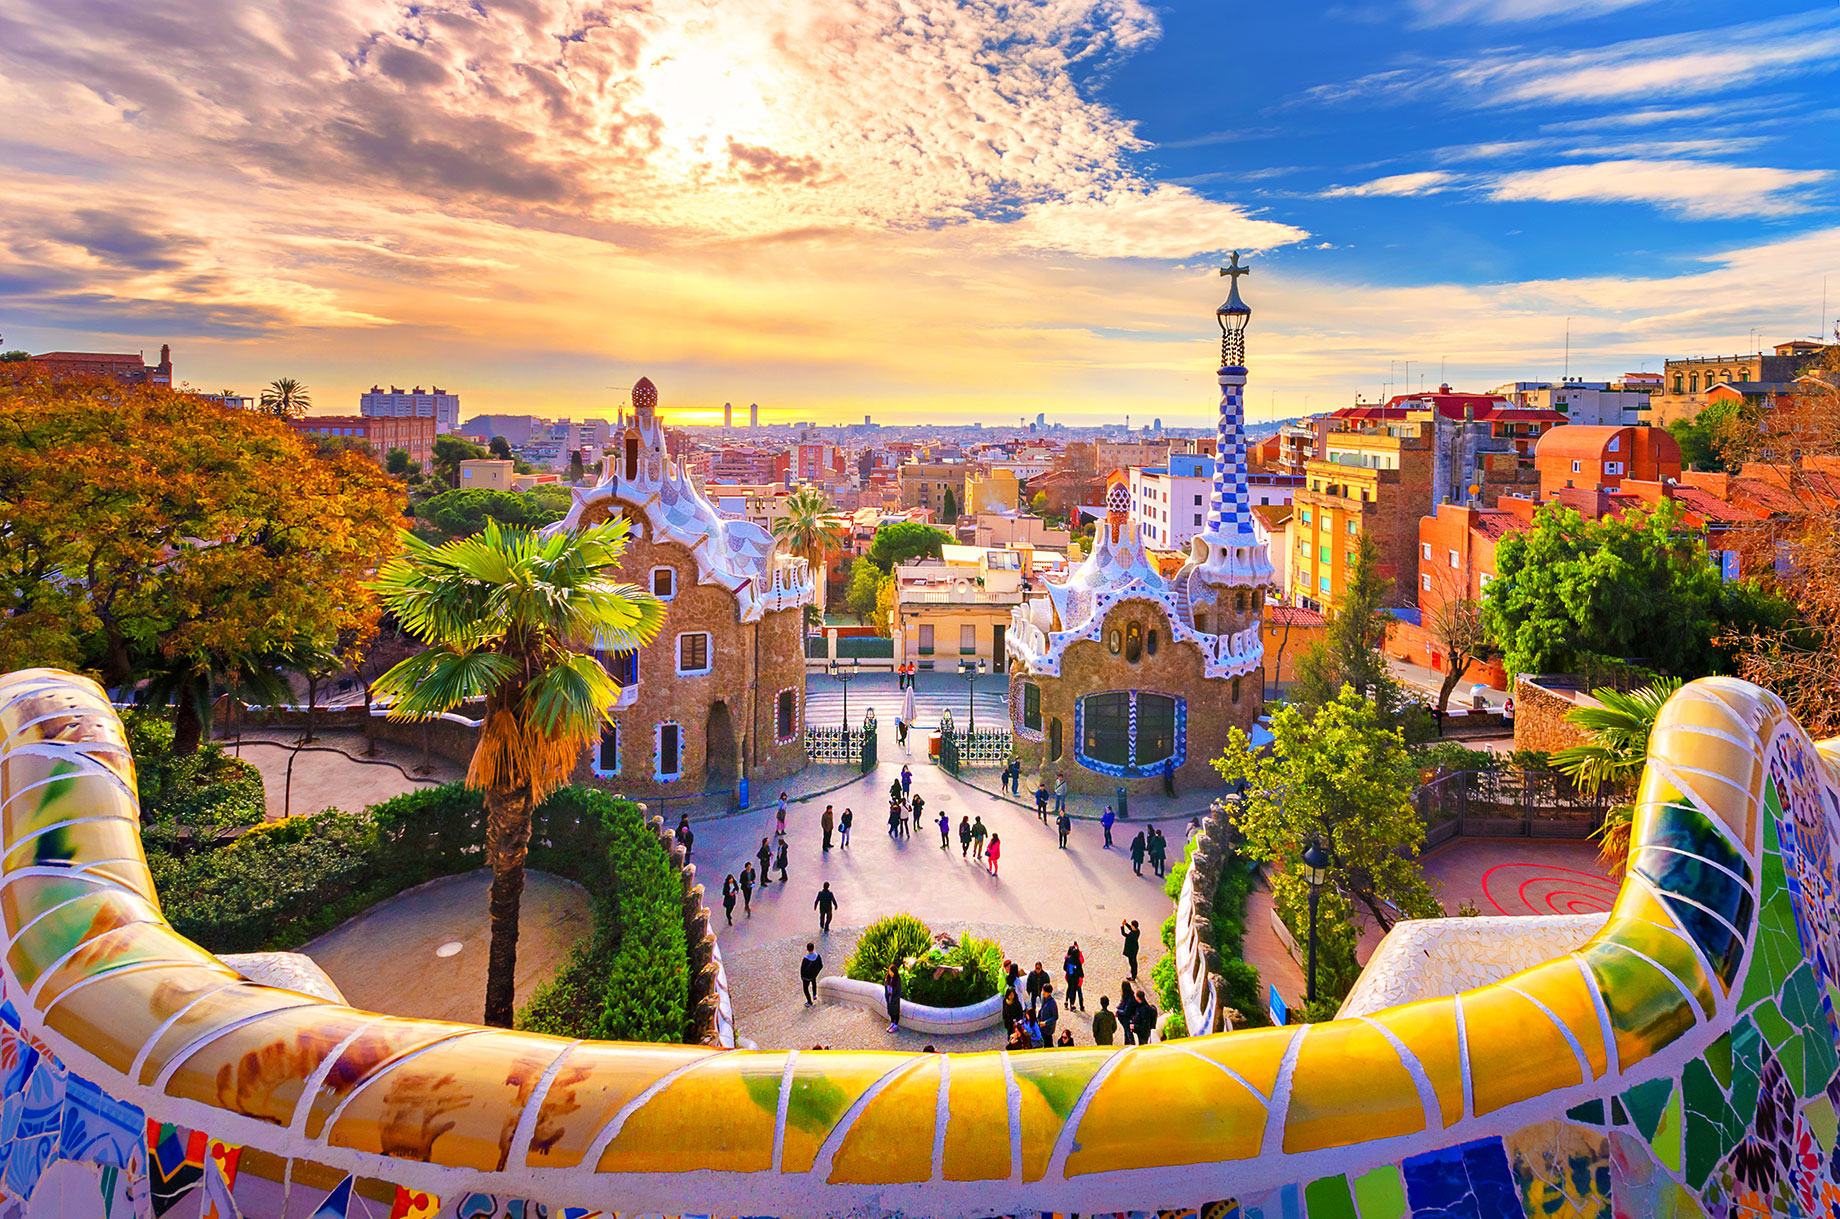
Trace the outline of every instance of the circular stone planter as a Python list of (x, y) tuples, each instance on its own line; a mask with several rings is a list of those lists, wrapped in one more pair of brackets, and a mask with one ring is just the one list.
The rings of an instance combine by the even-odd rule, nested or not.
[[(1001, 1020), (1003, 995), (1000, 991), (987, 999), (965, 1007), (943, 1008), (916, 1003), (902, 999), (900, 1027), (908, 1030), (943, 1035), (971, 1033), (996, 1026)], [(885, 1018), (887, 1013), (881, 984), (828, 975), (818, 981), (820, 999), (857, 1006)]]

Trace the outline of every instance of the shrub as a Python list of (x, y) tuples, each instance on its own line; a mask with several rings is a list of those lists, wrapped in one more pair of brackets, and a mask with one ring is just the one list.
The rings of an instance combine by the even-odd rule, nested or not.
[[(136, 775), (143, 822), (186, 827), (208, 837), (226, 829), (262, 822), (266, 816), (266, 801), (260, 772), (251, 764), (225, 754), (219, 746), (206, 745), (189, 755), (174, 756), (167, 752), (136, 753)], [(153, 720), (163, 732), (169, 750), (172, 732), (171, 725)], [(142, 735), (143, 742), (156, 743), (161, 734), (155, 729)]]
[(1490, 772), (1500, 769), (1503, 762), (1502, 756), (1486, 750), (1470, 749), (1455, 741), (1443, 740), (1415, 747), (1410, 754), (1413, 764), (1424, 770), (1440, 769), (1447, 772), (1476, 771)]
[(931, 934), (923, 922), (911, 914), (897, 913), (878, 920), (866, 927), (845, 967), (845, 975), (853, 980), (878, 982), (882, 980), (888, 967), (903, 962), (906, 958), (926, 955), (932, 948)]
[[(1003, 959), (1001, 948), (995, 941), (967, 935), (953, 948), (941, 954), (925, 954), (903, 973), (904, 997), (912, 1002), (939, 1007), (959, 1007), (972, 1005), (996, 995), (1001, 987)], [(934, 965), (958, 966), (960, 972), (934, 978)]]
[[(1216, 949), (1223, 962), (1222, 976), (1227, 985), (1227, 1004), (1242, 1013), (1245, 1027), (1268, 1025), (1258, 970), (1242, 959), (1245, 904), (1250, 893), (1255, 865), (1235, 852), (1221, 868), (1210, 910)], [(1170, 1030), (1178, 1026), (1185, 1029), (1175, 977), (1173, 955), (1174, 915), (1164, 924), (1167, 970), (1167, 993), (1158, 975), (1163, 962), (1152, 968), (1152, 980), (1165, 995), (1161, 1003), (1175, 1015), (1166, 1029), (1165, 1037), (1187, 1036)], [(1178, 898), (1198, 839), (1191, 839), (1166, 878), (1166, 892), (1174, 899)]]

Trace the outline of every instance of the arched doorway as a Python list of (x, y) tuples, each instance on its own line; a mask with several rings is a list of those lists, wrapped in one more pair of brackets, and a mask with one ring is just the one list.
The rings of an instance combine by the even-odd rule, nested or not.
[(729, 792), (734, 790), (738, 778), (739, 751), (732, 718), (727, 702), (719, 699), (711, 707), (706, 726), (705, 755), (706, 763), (705, 792)]

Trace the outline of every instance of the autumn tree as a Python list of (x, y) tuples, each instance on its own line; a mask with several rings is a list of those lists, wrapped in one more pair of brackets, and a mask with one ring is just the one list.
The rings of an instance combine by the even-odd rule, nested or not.
[(1330, 988), (1340, 994), (1359, 972), (1352, 955), (1360, 923), (1369, 918), (1384, 931), (1399, 918), (1437, 917), (1443, 912), (1415, 857), (1424, 840), (1424, 828), (1410, 797), (1416, 771), (1400, 731), (1387, 725), (1379, 707), (1346, 684), (1332, 700), (1312, 712), (1292, 703), (1279, 708), (1271, 717), (1272, 745), (1259, 747), (1236, 728), (1213, 767), (1243, 794), (1227, 803), (1229, 819), (1244, 839), (1246, 853), (1271, 865), (1273, 902), (1294, 930), (1302, 931), (1298, 913), (1307, 909), (1308, 885), (1300, 858), (1313, 839), (1330, 850), (1329, 886), (1319, 918), (1319, 943)]
[(0, 667), (48, 665), (90, 672), (111, 688), (146, 682), (178, 703), (175, 749), (196, 749), (215, 688), (261, 684), (263, 674), (287, 669), (286, 657), (302, 638), (359, 647), (375, 628), (377, 603), (361, 581), (393, 551), (403, 504), (399, 487), (369, 461), (350, 452), (325, 459), (280, 419), (227, 408), (161, 387), (28, 377), (0, 382), (0, 586)]
[(1797, 384), (1797, 393), (1780, 400), (1772, 411), (1752, 413), (1726, 435), (1722, 457), (1744, 479), (1770, 484), (1790, 505), (1740, 543), (1741, 563), (1794, 605), (1795, 623), (1791, 629), (1772, 629), (1767, 625), (1731, 627), (1720, 641), (1735, 651), (1737, 673), (1780, 694), (1809, 731), (1818, 737), (1840, 734), (1840, 335)]

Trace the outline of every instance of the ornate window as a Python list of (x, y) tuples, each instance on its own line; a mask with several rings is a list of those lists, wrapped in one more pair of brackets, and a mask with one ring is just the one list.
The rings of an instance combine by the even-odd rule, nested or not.
[(1064, 755), (1063, 732), (1063, 721), (1058, 717), (1054, 717), (1049, 720), (1048, 737), (1048, 746), (1049, 762), (1060, 762)]
[(1109, 632), (1107, 638), (1107, 644), (1109, 652), (1114, 655), (1120, 654), (1122, 648), (1123, 638), (1122, 631), (1114, 626)]
[(775, 733), (776, 741), (782, 743), (795, 739), (797, 735), (798, 705), (798, 691), (792, 687), (780, 691), (777, 696)]
[(706, 632), (687, 632), (677, 635), (677, 672), (681, 675), (692, 675), (708, 673), (713, 667), (710, 635)]
[(1194, 612), (1194, 616), (1195, 628), (1197, 633), (1207, 633), (1207, 614), (1206, 610), (1197, 608)]
[(602, 728), (599, 741), (590, 759), (590, 768), (595, 775), (601, 777), (612, 777), (620, 775), (619, 736), (619, 724), (615, 721), (608, 721)]
[(661, 600), (670, 600), (674, 598), (676, 590), (676, 569), (666, 566), (651, 568), (651, 590), (654, 596)]
[(1149, 656), (1156, 656), (1159, 642), (1158, 635), (1158, 631), (1153, 628), (1147, 631), (1146, 638), (1146, 651)]
[(1234, 704), (1238, 704), (1241, 699), (1241, 687), (1242, 677), (1236, 676), (1231, 679), (1231, 700)]
[(1143, 648), (1144, 634), (1142, 625), (1138, 622), (1134, 621), (1128, 623), (1125, 629), (1125, 645), (1124, 652), (1126, 660), (1131, 663), (1137, 663), (1141, 658)]
[(1159, 774), (1165, 759), (1180, 767), (1186, 760), (1186, 703), (1178, 697), (1145, 691), (1117, 691), (1085, 696), (1076, 703), (1076, 758), (1082, 765), (1101, 773), (1126, 777)]
[(1038, 684), (1031, 682), (1021, 684), (1022, 696), (1021, 727), (1038, 732), (1042, 729), (1041, 692)]
[(653, 761), (655, 766), (654, 779), (661, 781), (681, 779), (683, 768), (682, 732), (680, 725), (674, 722), (663, 722), (656, 726)]

